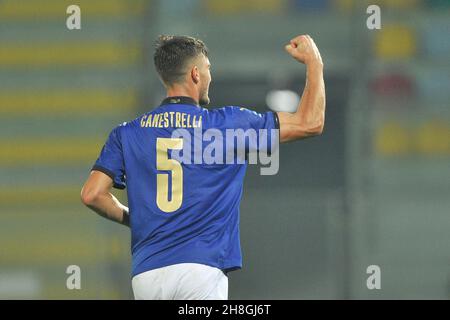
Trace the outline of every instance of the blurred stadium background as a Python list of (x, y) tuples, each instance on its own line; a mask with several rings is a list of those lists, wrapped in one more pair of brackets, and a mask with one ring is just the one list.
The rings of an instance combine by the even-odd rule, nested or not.
[[(158, 34), (189, 34), (203, 39), (210, 48), (213, 76), (210, 92), (214, 106), (234, 104), (264, 111), (272, 103), (291, 99), (278, 90), (290, 90), (299, 93), (304, 83), (304, 69), (285, 54), (282, 47), (291, 38), (304, 32), (313, 36), (321, 51), (325, 64), (327, 95), (327, 123), (323, 137), (282, 146), (280, 172), (275, 176), (259, 176), (259, 169), (250, 165), (241, 209), (241, 234), (245, 268), (230, 275), (230, 299), (450, 299), (450, 63), (450, 1), (446, 0), (327, 0), (151, 0), (22, 0), (0, 0), (0, 298), (49, 299), (131, 299), (129, 239), (128, 230), (98, 217), (82, 205), (79, 199), (80, 189), (110, 130), (119, 123), (132, 119), (157, 105), (165, 94), (152, 65), (153, 41)], [(70, 32), (66, 27), (66, 8), (72, 4), (80, 5), (82, 13), (82, 30)], [(382, 15), (382, 30), (367, 30), (368, 4), (380, 4)], [(65, 269), (70, 265), (81, 266), (81, 290), (67, 290)], [(366, 269), (370, 264), (381, 267), (381, 290), (368, 290)], [(126, 192), (116, 191), (119, 198), (126, 200)], [(267, 92), (276, 93), (266, 100)]]

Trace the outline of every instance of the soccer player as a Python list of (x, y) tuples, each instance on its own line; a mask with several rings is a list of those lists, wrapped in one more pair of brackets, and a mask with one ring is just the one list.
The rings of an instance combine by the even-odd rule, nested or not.
[[(279, 130), (279, 141), (286, 142), (322, 134), (325, 116), (325, 93), (322, 58), (313, 40), (308, 34), (293, 38), (284, 48), (297, 61), (306, 65), (307, 81), (296, 113), (278, 112), (257, 113), (247, 109), (232, 106), (209, 110), (203, 107), (209, 104), (208, 90), (211, 81), (210, 64), (207, 48), (201, 40), (185, 36), (159, 36), (153, 61), (167, 92), (167, 98), (163, 100), (160, 106), (131, 121), (118, 126), (112, 130), (81, 192), (82, 202), (100, 215), (131, 228), (132, 272), (132, 286), (135, 299), (228, 299), (228, 272), (240, 268), (242, 264), (239, 229), (239, 206), (243, 189), (243, 181), (247, 164), (228, 164), (182, 163), (173, 156), (173, 152), (183, 150), (189, 142), (173, 137), (174, 130), (182, 129), (189, 131), (215, 129), (222, 133), (227, 129)], [(128, 207), (120, 203), (111, 193), (112, 187), (123, 189), (127, 187)]]

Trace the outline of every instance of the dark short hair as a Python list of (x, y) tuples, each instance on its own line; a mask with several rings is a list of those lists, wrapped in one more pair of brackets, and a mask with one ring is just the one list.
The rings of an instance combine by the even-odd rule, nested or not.
[(181, 82), (185, 74), (185, 70), (184, 69), (187, 63), (192, 59), (202, 54), (208, 57), (208, 49), (203, 41), (189, 36), (160, 35), (156, 41), (156, 46), (154, 56), (154, 63), (157, 71), (162, 81), (167, 85)]

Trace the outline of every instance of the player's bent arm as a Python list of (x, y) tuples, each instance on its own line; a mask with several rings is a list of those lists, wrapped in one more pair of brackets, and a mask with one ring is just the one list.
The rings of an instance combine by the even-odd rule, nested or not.
[(81, 201), (88, 207), (97, 213), (101, 216), (124, 225), (129, 226), (129, 209), (118, 201), (119, 200), (110, 193), (113, 185), (113, 180), (107, 175), (100, 171), (92, 170), (90, 175), (83, 187), (81, 191)]
[(326, 103), (325, 92), (325, 88), (322, 70), (322, 66), (319, 65), (307, 66), (307, 78), (305, 88), (300, 102), (295, 113), (281, 112), (277, 112), (280, 125), (280, 142), (286, 142), (301, 139), (318, 135), (320, 135), (323, 131), (325, 119), (325, 107)]
[(312, 39), (308, 36), (300, 36), (291, 40), (290, 44), (286, 46), (286, 50), (297, 60), (305, 64), (307, 70), (306, 79), (306, 83), (301, 100), (295, 113), (281, 112), (277, 112), (280, 126), (280, 142), (286, 142), (301, 139), (313, 136), (320, 135), (323, 131), (325, 120), (325, 108), (326, 104), (325, 87), (323, 75), (323, 64), (318, 50)]

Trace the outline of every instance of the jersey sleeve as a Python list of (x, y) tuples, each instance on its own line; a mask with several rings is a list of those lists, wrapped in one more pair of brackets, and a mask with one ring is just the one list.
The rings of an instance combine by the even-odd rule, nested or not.
[(120, 189), (124, 189), (126, 187), (126, 183), (123, 153), (120, 132), (120, 126), (119, 126), (112, 130), (108, 138), (101, 151), (99, 156), (91, 170), (101, 171), (107, 175), (113, 180), (113, 184), (114, 188)]
[(279, 129), (279, 122), (278, 117), (276, 113), (271, 111), (260, 113), (246, 108), (240, 107), (232, 107), (233, 120), (234, 128), (237, 129), (241, 128), (242, 130), (252, 129), (257, 131), (263, 129), (270, 130), (275, 129)]
[(261, 113), (242, 107), (232, 107), (232, 117), (233, 129), (237, 130), (241, 129), (247, 132), (247, 136), (251, 136), (249, 132), (256, 134), (257, 139), (248, 139), (246, 146), (246, 152), (256, 152), (260, 150), (267, 150), (270, 154), (279, 142), (279, 121), (277, 113), (272, 111)]

